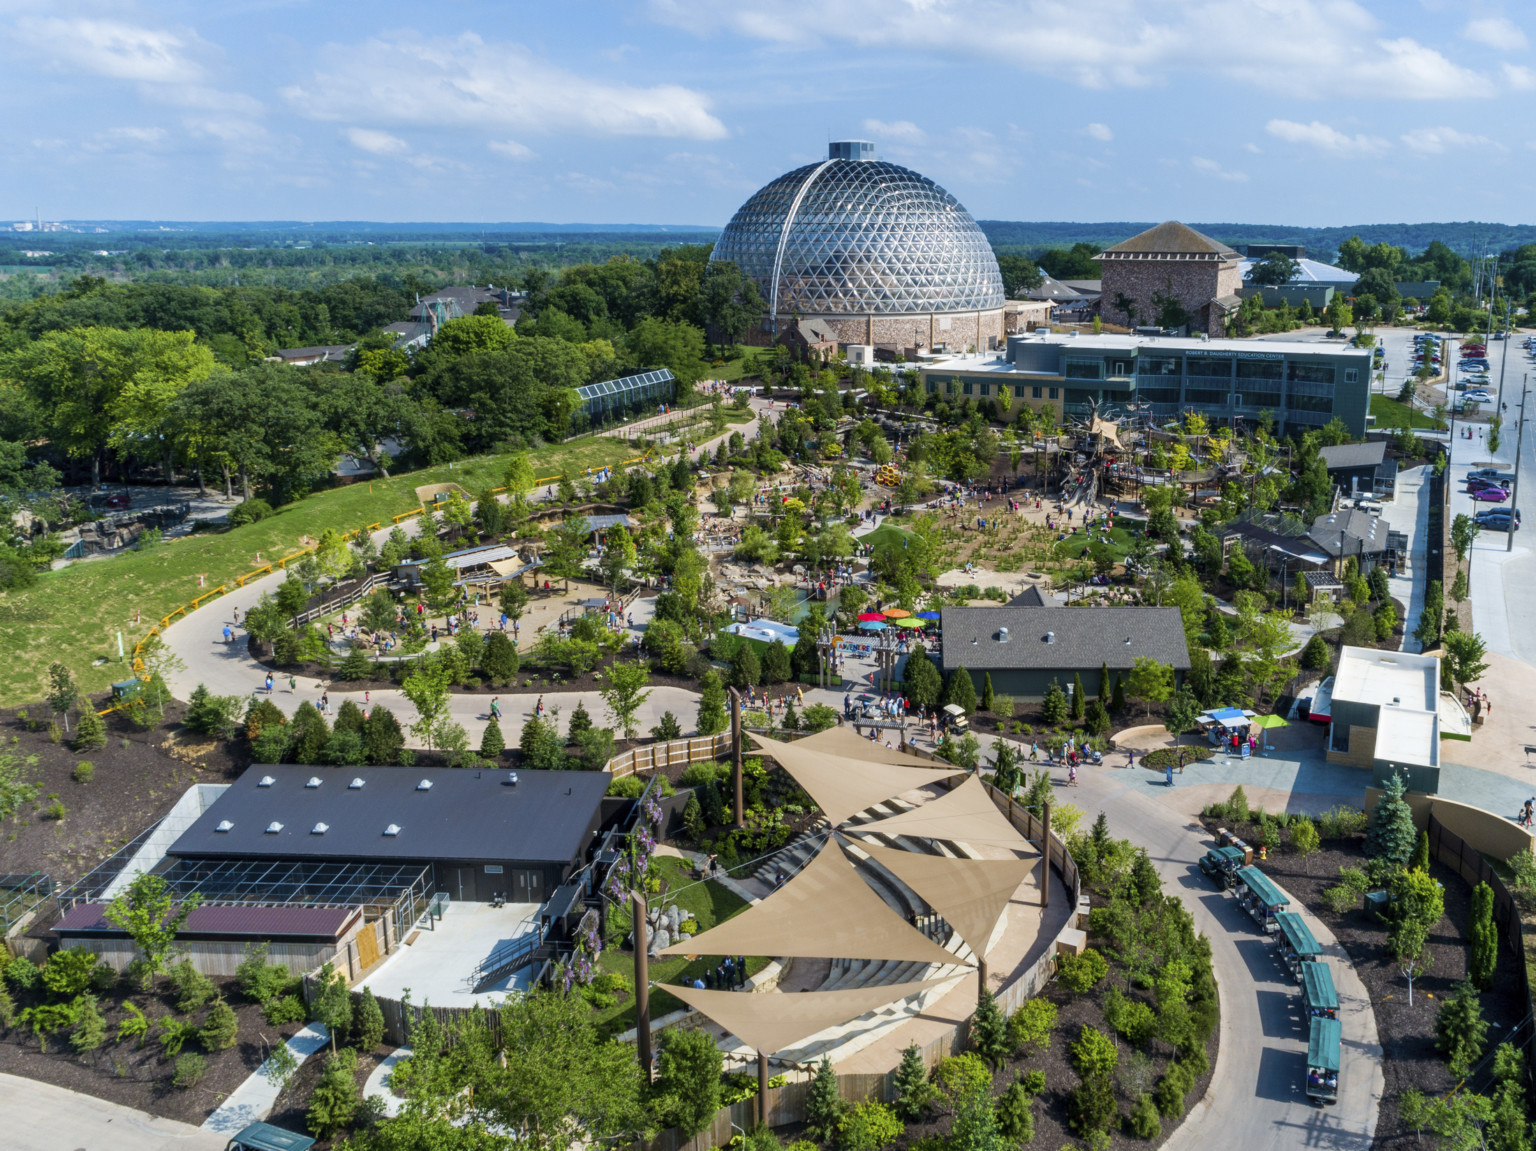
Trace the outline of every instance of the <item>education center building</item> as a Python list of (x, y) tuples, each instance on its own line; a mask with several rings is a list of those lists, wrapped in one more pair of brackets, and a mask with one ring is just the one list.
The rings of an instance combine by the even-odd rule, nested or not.
[(1017, 404), (1052, 408), (1059, 419), (1086, 415), (1090, 404), (1098, 403), (1100, 415), (1112, 416), (1133, 406), (1160, 423), (1179, 418), (1187, 410), (1200, 412), (1219, 425), (1238, 419), (1254, 424), (1265, 411), (1273, 419), (1277, 435), (1317, 427), (1339, 417), (1357, 439), (1366, 431), (1371, 373), (1371, 350), (1314, 342), (1120, 335), (1027, 335), (1009, 336), (1005, 352), (927, 360), (917, 368), (928, 392), (980, 401), (992, 399), (1005, 409)]

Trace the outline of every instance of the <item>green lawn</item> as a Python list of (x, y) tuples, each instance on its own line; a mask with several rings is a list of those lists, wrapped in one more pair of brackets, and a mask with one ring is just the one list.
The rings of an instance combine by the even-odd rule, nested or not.
[(1370, 414), (1374, 417), (1377, 428), (1393, 429), (1401, 428), (1406, 421), (1411, 428), (1435, 429), (1445, 425), (1438, 425), (1432, 415), (1410, 407), (1382, 394), (1372, 394), (1370, 401)]
[[(1067, 539), (1054, 544), (1053, 555), (1059, 559), (1076, 560), (1082, 557), (1090, 542), (1090, 536), (1080, 528), (1076, 532), (1069, 534)], [(1110, 532), (1111, 543), (1110, 550), (1117, 561), (1123, 561), (1129, 550), (1132, 537), (1130, 532), (1116, 525)], [(1092, 539), (1102, 538), (1102, 531), (1095, 529)]]
[[(49, 663), (57, 660), (71, 668), (84, 691), (97, 692), (127, 675), (126, 665), (117, 662), (117, 637), (120, 632), (127, 652), (164, 616), (207, 591), (298, 549), (301, 537), (318, 537), (326, 527), (349, 530), (375, 523), (388, 524), (392, 516), (419, 506), (413, 490), (419, 485), (452, 481), (470, 489), (501, 484), (502, 457), (485, 456), (322, 492), (279, 510), (267, 520), (222, 532), (195, 535), (164, 543), (154, 550), (81, 563), (41, 575), (32, 588), (0, 594), (0, 646), (8, 655), (0, 669), (0, 706), (13, 707), (42, 697)], [(634, 453), (622, 440), (589, 438), (531, 453), (537, 477), (622, 462)], [(206, 574), (206, 587), (198, 587), (199, 573)]]
[[(698, 920), (700, 933), (733, 916), (749, 905), (738, 896), (716, 882), (697, 882), (689, 877), (689, 863), (676, 857), (660, 856), (654, 862), (668, 885), (667, 903), (675, 902)], [(680, 984), (684, 979), (689, 981), (718, 965), (720, 957), (705, 956), (691, 962), (685, 956), (653, 958), (648, 965), (651, 982)], [(605, 1031), (616, 1034), (635, 1026), (634, 996), (626, 995), (616, 1006), (596, 1012), (593, 1020)], [(599, 967), (623, 975), (632, 985), (634, 974), (634, 956), (620, 951), (615, 946), (604, 950), (598, 961)], [(652, 1020), (684, 1006), (675, 996), (653, 988), (650, 998)], [(756, 974), (769, 961), (762, 957), (747, 957), (748, 974)], [(629, 928), (626, 914), (622, 919), (623, 930), (615, 932), (610, 918), (610, 934), (617, 940)]]
[(734, 348), (734, 353), (741, 353), (718, 365), (711, 363), (706, 372), (706, 378), (726, 381), (730, 382), (758, 374), (757, 360), (760, 349), (739, 345)]

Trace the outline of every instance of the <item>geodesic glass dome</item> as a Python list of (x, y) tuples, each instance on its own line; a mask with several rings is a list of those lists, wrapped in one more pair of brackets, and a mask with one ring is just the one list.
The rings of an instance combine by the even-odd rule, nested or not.
[(712, 260), (731, 261), (760, 283), (771, 317), (956, 312), (1002, 308), (1004, 300), (1003, 282), (989, 242), (965, 208), (941, 186), (909, 169), (873, 158), (873, 145), (848, 140), (830, 145), (830, 159), (793, 170), (760, 189), (734, 215), (713, 249)]

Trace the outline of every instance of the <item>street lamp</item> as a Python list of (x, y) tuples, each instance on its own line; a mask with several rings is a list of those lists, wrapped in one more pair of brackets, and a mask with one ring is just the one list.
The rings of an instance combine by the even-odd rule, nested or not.
[[(1513, 480), (1510, 492), (1510, 520), (1506, 534), (1506, 553), (1512, 552), (1515, 527), (1514, 518), (1518, 511), (1517, 499), (1523, 438), (1525, 403), (1529, 388), (1529, 377), (1528, 373), (1523, 376), (1520, 410), (1517, 432), (1517, 446)], [(1507, 324), (1506, 326), (1506, 346), (1508, 341)]]

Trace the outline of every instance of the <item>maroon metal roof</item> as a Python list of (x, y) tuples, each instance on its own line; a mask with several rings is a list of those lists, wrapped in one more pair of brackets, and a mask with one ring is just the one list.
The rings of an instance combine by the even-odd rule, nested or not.
[[(230, 937), (281, 938), (301, 937), (333, 940), (341, 937), (361, 913), (360, 909), (304, 906), (280, 907), (258, 906), (201, 906), (191, 911), (178, 936), (186, 938)], [(72, 908), (53, 927), (55, 934), (105, 934), (127, 937), (125, 933), (104, 917), (105, 904), (85, 903)]]

